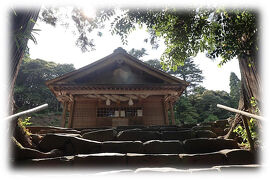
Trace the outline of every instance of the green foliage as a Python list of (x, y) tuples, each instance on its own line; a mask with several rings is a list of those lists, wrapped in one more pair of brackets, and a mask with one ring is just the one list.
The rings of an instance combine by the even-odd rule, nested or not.
[(49, 103), (49, 110), (57, 111), (60, 104), (55, 97), (47, 87), (45, 84), (45, 81), (52, 79), (71, 71), (76, 69), (72, 64), (57, 64), (53, 62), (49, 62), (42, 60), (38, 59), (34, 60), (31, 59), (27, 56), (24, 58), (18, 74), (14, 90), (14, 99), (16, 104), (19, 108), (19, 110), (24, 110), (32, 108), (45, 103)]
[[(17, 47), (17, 49), (24, 48), (22, 47), (27, 47), (27, 43), (29, 39), (33, 41), (36, 45), (37, 42), (35, 37), (34, 34), (38, 34), (38, 31), (40, 31), (40, 29), (33, 29), (34, 24), (36, 23), (33, 19), (29, 19), (29, 20), (26, 24), (19, 27), (14, 33), (14, 40)], [(15, 10), (13, 10), (14, 15), (17, 16), (17, 14)]]
[[(249, 145), (246, 131), (242, 124), (238, 125), (233, 131), (234, 132), (240, 137), (243, 139), (242, 145), (247, 146), (245, 147), (249, 147)], [(251, 118), (248, 123), (250, 130), (252, 139), (255, 141), (253, 142), (258, 141), (259, 136), (258, 133), (258, 128), (257, 121), (255, 119)]]
[(168, 73), (174, 76), (184, 80), (188, 82), (190, 82), (190, 84), (187, 88), (184, 93), (186, 97), (194, 92), (194, 89), (199, 86), (200, 83), (202, 83), (204, 77), (202, 76), (202, 72), (194, 62), (192, 59), (188, 58), (184, 63), (183, 65), (176, 68), (176, 70), (167, 70), (165, 65), (165, 70), (162, 66), (161, 62), (157, 60), (149, 60), (144, 62), (146, 63), (153, 67)]
[(176, 102), (175, 107), (175, 118), (177, 123), (186, 123), (184, 124), (191, 123), (197, 123), (197, 121), (199, 117), (199, 115), (196, 110), (191, 104), (188, 98), (186, 97), (182, 97)]
[(28, 117), (24, 118), (24, 120), (21, 120), (21, 124), (24, 126), (28, 126), (32, 124), (30, 121), (31, 117)]
[(257, 13), (253, 11), (244, 9), (233, 9), (229, 10), (225, 9), (178, 9), (165, 7), (161, 9), (151, 9), (137, 8), (133, 9), (123, 8), (123, 14), (114, 19), (111, 25), (113, 34), (120, 35), (124, 43), (126, 42), (126, 38), (129, 33), (134, 30), (135, 24), (146, 26), (150, 35), (149, 42), (155, 45), (157, 38), (162, 37), (166, 45), (166, 49), (162, 56), (162, 60), (164, 64), (171, 69), (173, 69), (182, 64), (188, 58), (196, 55), (199, 51), (204, 52), (206, 51), (210, 58), (222, 57), (221, 65), (236, 57), (246, 56), (248, 59), (252, 59), (256, 56), (258, 49), (258, 39), (257, 35), (258, 31), (257, 22)]
[(238, 107), (238, 103), (240, 98), (241, 82), (240, 81), (234, 72), (231, 72), (230, 77), (230, 90), (231, 102), (232, 100), (231, 105), (231, 107), (236, 108)]
[(195, 93), (189, 96), (190, 101), (192, 105), (196, 108), (197, 112), (199, 115), (198, 122), (205, 122), (203, 121), (218, 120), (214, 117), (216, 117), (219, 119), (225, 119), (233, 115), (229, 112), (225, 110), (216, 107), (217, 104), (222, 104), (228, 106), (230, 106), (231, 99), (228, 93), (224, 91), (219, 91), (207, 90), (200, 88), (199, 89), (201, 90), (195, 90)]
[(95, 17), (88, 17), (84, 14), (83, 7), (73, 7), (72, 9), (65, 7), (47, 7), (43, 6), (40, 11), (39, 18), (42, 21), (53, 26), (60, 25), (64, 26), (65, 28), (69, 28), (76, 38), (76, 44), (81, 50), (83, 52), (95, 50), (94, 36), (98, 37), (102, 36), (102, 32), (100, 31), (94, 35), (93, 30), (98, 29), (100, 30), (104, 28), (104, 22), (109, 20), (109, 18), (115, 16), (115, 9), (105, 8), (100, 9), (96, 12)]
[(149, 55), (146, 53), (146, 49), (144, 48), (139, 49), (141, 50), (133, 48), (127, 53), (137, 58), (138, 59), (146, 55)]
[(213, 122), (219, 119), (216, 115), (210, 114), (208, 116), (203, 122)]
[(253, 108), (254, 108), (256, 113), (259, 113), (260, 111), (259, 106), (258, 108), (258, 104), (255, 98), (256, 97), (251, 97), (250, 103)]
[(18, 118), (18, 122), (16, 123), (18, 123), (18, 127), (20, 127), (23, 132), (27, 135), (30, 135), (31, 134), (27, 128), (25, 127), (32, 124), (30, 121), (31, 117), (28, 117), (23, 119), (22, 118)]

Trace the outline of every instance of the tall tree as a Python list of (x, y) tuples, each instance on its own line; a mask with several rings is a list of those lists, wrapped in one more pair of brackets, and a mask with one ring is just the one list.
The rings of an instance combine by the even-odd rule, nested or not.
[(27, 47), (27, 43), (29, 39), (34, 40), (32, 41), (36, 42), (32, 32), (34, 32), (33, 28), (38, 17), (39, 11), (39, 9), (20, 10), (16, 9), (12, 11), (11, 12), (11, 34), (10, 38), (11, 44), (11, 58), (9, 62), (10, 66), (9, 80), (8, 84), (9, 92), (8, 98), (9, 102), (9, 114), (13, 113), (14, 100), (13, 99), (14, 87), (18, 72), (25, 52)]
[(34, 60), (29, 58), (29, 56), (25, 56), (18, 74), (18, 77), (16, 81), (14, 92), (14, 99), (16, 104), (20, 110), (24, 110), (32, 108), (45, 103), (49, 103), (49, 110), (54, 111), (58, 111), (59, 104), (56, 98), (46, 86), (45, 81), (59, 76), (69, 72), (75, 70), (73, 64), (57, 64), (53, 62), (49, 62), (39, 59)]
[(187, 58), (182, 66), (177, 67), (177, 70), (170, 70), (168, 73), (175, 76), (180, 78), (188, 82), (190, 82), (190, 85), (185, 89), (184, 93), (187, 98), (188, 94), (193, 93), (195, 88), (199, 86), (202, 82), (204, 78), (202, 75), (202, 69), (201, 71), (191, 58)]
[(259, 29), (258, 24), (258, 15), (255, 11), (243, 9), (242, 10), (236, 9), (229, 10), (223, 9), (199, 9), (179, 10), (171, 8), (165, 8), (161, 10), (155, 9), (143, 9), (138, 8), (134, 9), (125, 9), (125, 14), (114, 19), (113, 26), (113, 32), (123, 37), (129, 33), (134, 29), (134, 24), (144, 25), (154, 33), (151, 34), (153, 38), (161, 37), (165, 39), (166, 49), (162, 57), (163, 63), (170, 67), (175, 69), (177, 66), (182, 64), (188, 57), (195, 56), (199, 51), (203, 52), (207, 51), (210, 58), (222, 57), (221, 65), (236, 57), (238, 58), (241, 75), (241, 96), (239, 104), (239, 109), (246, 110), (250, 112), (255, 112), (249, 100), (254, 97), (257, 102), (260, 102), (259, 94), (260, 88), (260, 77), (258, 71), (258, 43), (259, 39), (258, 34)]
[(146, 49), (144, 48), (138, 49), (132, 48), (129, 52), (128, 50), (128, 54), (129, 54), (137, 58), (138, 59), (139, 59), (144, 56), (149, 54), (146, 53)]
[(184, 63), (182, 66), (177, 67), (177, 69), (175, 70), (167, 69), (163, 69), (161, 64), (160, 61), (156, 60), (152, 60), (144, 61), (153, 67), (158, 68), (156, 69), (162, 70), (172, 75), (184, 80), (188, 82), (190, 82), (190, 84), (184, 92), (184, 93), (187, 98), (188, 94), (189, 94), (193, 93), (195, 88), (199, 86), (203, 79), (202, 72), (194, 62), (192, 59), (188, 58)]
[(230, 77), (230, 94), (232, 101), (231, 105), (233, 108), (237, 108), (238, 106), (239, 98), (240, 100), (240, 95), (241, 83), (237, 76), (234, 72), (231, 72)]
[(212, 121), (220, 119), (225, 119), (233, 115), (229, 112), (225, 110), (218, 108), (217, 108), (216, 104), (223, 104), (229, 106), (231, 101), (231, 99), (228, 93), (224, 91), (203, 90), (197, 90), (196, 88), (196, 93), (193, 94), (189, 96), (190, 103), (194, 106), (197, 111), (199, 115), (198, 120), (198, 122), (208, 121)]

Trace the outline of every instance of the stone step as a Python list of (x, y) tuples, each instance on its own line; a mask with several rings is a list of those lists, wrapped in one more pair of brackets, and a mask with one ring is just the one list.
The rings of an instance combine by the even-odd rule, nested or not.
[(213, 132), (209, 130), (179, 130), (175, 131), (175, 130), (168, 128), (171, 130), (167, 131), (169, 129), (167, 128), (162, 128), (158, 131), (154, 131), (150, 129), (143, 129), (145, 130), (137, 129), (133, 129), (121, 131), (118, 134), (117, 131), (113, 129), (95, 130), (89, 131), (83, 134), (82, 137), (86, 139), (97, 141), (114, 141), (112, 140), (119, 141), (140, 141), (144, 142), (150, 140), (178, 140), (182, 141), (187, 139), (198, 138), (215, 138), (217, 137), (216, 133)]
[(93, 141), (77, 137), (67, 135), (59, 134), (46, 134), (43, 138), (38, 145), (39, 149), (45, 152), (51, 151), (53, 149), (59, 149), (63, 151), (66, 155), (81, 154), (93, 153), (100, 152), (101, 146), (102, 143), (97, 141)]
[(181, 141), (173, 140), (168, 141), (154, 140), (150, 140), (152, 141), (148, 141), (144, 143), (143, 144), (143, 153), (150, 154), (177, 154), (184, 153), (184, 149), (183, 144)]
[[(73, 156), (69, 156), (53, 158), (34, 159), (25, 161), (21, 161), (20, 165), (28, 165), (49, 167), (58, 166), (88, 166), (94, 168), (124, 169), (122, 168), (135, 169), (145, 167), (168, 167), (184, 169), (197, 168), (208, 168), (220, 166), (242, 165), (255, 164), (252, 153), (248, 151), (244, 150), (232, 149), (234, 150), (226, 150), (226, 154), (222, 151), (210, 153), (194, 154), (147, 154), (129, 153), (125, 154), (121, 153), (104, 153), (84, 154), (80, 154)], [(236, 153), (236, 150), (239, 157), (233, 160), (232, 162), (230, 154)]]
[(237, 142), (233, 140), (229, 140), (214, 138), (201, 138), (189, 139), (184, 141), (174, 140), (151, 140), (143, 142), (139, 141), (128, 141), (125, 138), (124, 141), (106, 141), (102, 142), (89, 140), (77, 137), (72, 135), (62, 134), (46, 134), (43, 138), (38, 145), (39, 149), (43, 152), (48, 152), (54, 149), (58, 149), (62, 151), (65, 155), (84, 154), (95, 153), (107, 152), (122, 153), (137, 153), (160, 154), (178, 154), (183, 153), (187, 154), (198, 153), (206, 153), (215, 152), (224, 149), (239, 149)]
[(117, 134), (116, 130), (112, 129), (105, 129), (103, 130), (97, 130), (89, 132), (88, 132), (85, 133), (81, 136), (85, 139), (97, 141), (103, 142), (104, 141), (110, 141), (115, 140), (116, 134)]
[(239, 149), (239, 147), (236, 141), (228, 139), (209, 138), (197, 138), (193, 139), (189, 139), (184, 141), (184, 151), (191, 154), (194, 153), (206, 153), (219, 151), (223, 149)]
[(151, 140), (156, 140), (161, 139), (161, 133), (160, 133), (156, 131), (147, 131), (139, 130), (131, 129), (133, 130), (120, 131), (118, 134), (116, 139), (119, 141), (141, 141), (143, 142)]
[(140, 141), (106, 141), (101, 144), (101, 152), (106, 153), (110, 152), (115, 153), (143, 153), (144, 149), (144, 144)]

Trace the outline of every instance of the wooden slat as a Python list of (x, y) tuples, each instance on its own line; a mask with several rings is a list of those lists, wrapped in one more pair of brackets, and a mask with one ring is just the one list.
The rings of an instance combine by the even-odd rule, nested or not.
[(138, 95), (169, 95), (173, 95), (177, 94), (177, 91), (173, 90), (61, 90), (64, 91), (67, 93), (76, 95), (77, 94), (97, 94), (102, 95), (111, 94), (109, 95), (116, 94), (121, 94)]
[(173, 107), (173, 103), (171, 101), (170, 104), (170, 109), (171, 115), (172, 125), (175, 125), (175, 119)]
[(72, 128), (73, 116), (74, 110), (75, 102), (74, 100), (71, 104), (70, 114), (69, 117), (68, 124), (68, 128)]
[(164, 119), (164, 123), (165, 125), (169, 125), (168, 112), (167, 104), (165, 100), (163, 100), (163, 107)]
[(65, 127), (66, 117), (66, 115), (67, 103), (65, 100), (64, 104), (62, 116), (62, 121), (61, 126), (64, 127)]

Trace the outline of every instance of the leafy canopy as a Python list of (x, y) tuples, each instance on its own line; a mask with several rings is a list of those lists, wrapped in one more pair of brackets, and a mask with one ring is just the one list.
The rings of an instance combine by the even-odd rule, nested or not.
[(151, 35), (150, 42), (155, 43), (158, 37), (162, 37), (165, 41), (166, 49), (162, 56), (163, 65), (174, 69), (175, 70), (177, 66), (182, 65), (187, 58), (194, 56), (200, 51), (203, 52), (207, 51), (208, 57), (214, 58), (218, 57), (222, 57), (221, 65), (234, 58), (240, 56), (246, 56), (250, 59), (252, 59), (256, 56), (258, 49), (258, 35), (257, 37), (258, 29), (256, 20), (257, 14), (253, 11), (235, 9), (231, 10), (221, 9), (190, 9), (180, 10), (172, 8), (152, 9), (144, 9), (136, 8), (134, 9), (123, 9), (124, 14), (115, 18), (112, 24), (112, 33), (119, 35), (124, 39), (135, 28), (134, 24), (138, 24), (141, 26), (146, 25)]

